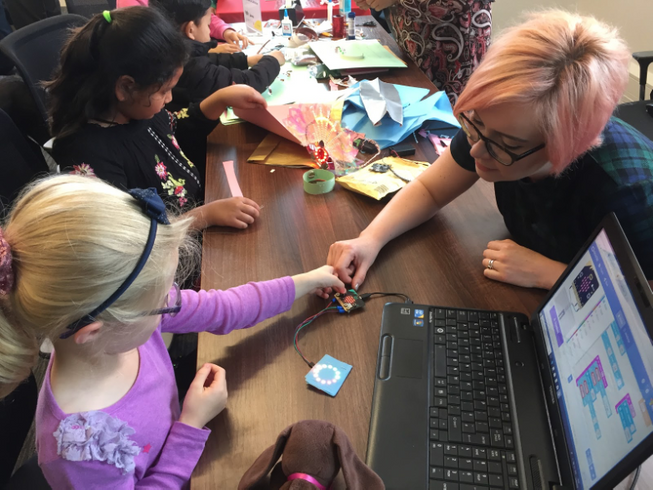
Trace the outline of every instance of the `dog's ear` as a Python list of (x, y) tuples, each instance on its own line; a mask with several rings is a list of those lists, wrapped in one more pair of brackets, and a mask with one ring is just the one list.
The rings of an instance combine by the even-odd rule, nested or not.
[(255, 485), (267, 475), (280, 458), (292, 429), (294, 424), (289, 426), (280, 433), (275, 444), (267, 448), (244, 474), (238, 486), (238, 490), (246, 490)]
[(338, 427), (334, 427), (334, 433), (333, 442), (336, 446), (346, 484), (347, 490), (385, 490), (384, 484), (380, 477), (360, 460), (346, 434)]

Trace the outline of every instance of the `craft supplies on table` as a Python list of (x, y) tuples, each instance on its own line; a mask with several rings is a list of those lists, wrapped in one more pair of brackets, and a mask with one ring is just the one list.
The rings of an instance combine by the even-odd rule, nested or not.
[(336, 181), (344, 188), (379, 200), (390, 194), (399, 190), (409, 182), (418, 177), (422, 172), (428, 168), (428, 163), (393, 157), (386, 157), (347, 175), (337, 177)]

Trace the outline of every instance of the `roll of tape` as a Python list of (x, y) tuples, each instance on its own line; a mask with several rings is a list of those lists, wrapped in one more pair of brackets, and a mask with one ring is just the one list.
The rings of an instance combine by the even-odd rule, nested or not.
[(335, 177), (333, 173), (327, 170), (317, 169), (308, 171), (303, 174), (303, 183), (305, 192), (312, 194), (321, 194), (330, 192), (334, 188), (335, 182)]

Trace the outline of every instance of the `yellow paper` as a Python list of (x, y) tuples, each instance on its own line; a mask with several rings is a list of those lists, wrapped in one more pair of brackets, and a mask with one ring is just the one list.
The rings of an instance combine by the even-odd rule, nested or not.
[[(347, 189), (373, 198), (379, 200), (389, 194), (397, 191), (404, 187), (407, 183), (389, 170), (385, 173), (373, 172), (372, 164), (364, 167), (355, 172), (336, 178), (336, 182)], [(390, 165), (398, 174), (413, 180), (419, 176), (428, 167), (429, 163), (407, 160), (402, 158), (386, 157), (373, 163)]]
[(315, 161), (313, 161), (305, 148), (273, 133), (269, 133), (258, 146), (252, 155), (248, 158), (248, 162), (269, 165), (296, 167), (316, 167)]

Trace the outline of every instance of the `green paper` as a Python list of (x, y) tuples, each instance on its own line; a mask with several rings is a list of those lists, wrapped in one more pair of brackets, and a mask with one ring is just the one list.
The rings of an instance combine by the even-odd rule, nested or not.
[(287, 62), (281, 67), (280, 73), (271, 85), (268, 90), (264, 91), (263, 95), (269, 105), (284, 105), (298, 102), (300, 98), (307, 100), (315, 100), (314, 94), (324, 92), (325, 88), (320, 85), (314, 77), (310, 76), (307, 65), (299, 67)]
[(405, 68), (406, 64), (400, 59), (379, 43), (378, 40), (342, 40), (340, 41), (320, 41), (309, 44), (311, 48), (324, 64), (331, 70), (340, 70), (374, 68)]

